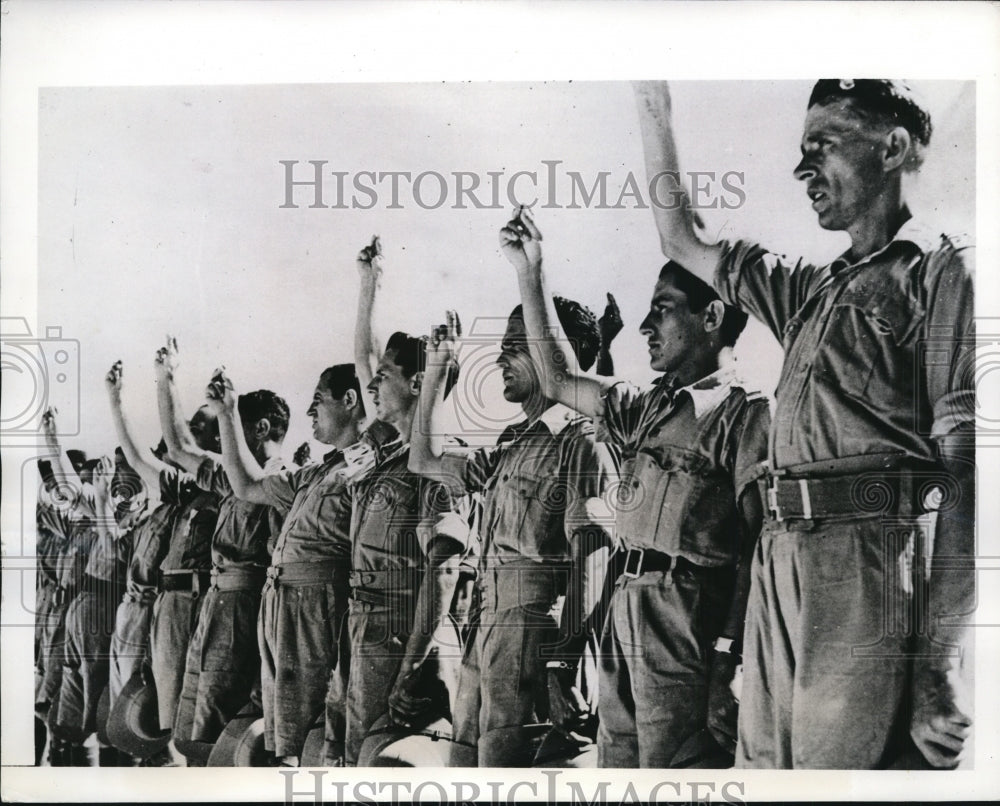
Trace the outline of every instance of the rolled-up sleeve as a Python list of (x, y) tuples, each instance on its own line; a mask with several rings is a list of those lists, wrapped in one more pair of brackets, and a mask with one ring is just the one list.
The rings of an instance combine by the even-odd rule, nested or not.
[(927, 315), (925, 321), (925, 363), (928, 394), (933, 413), (932, 437), (939, 438), (956, 432), (971, 430), (975, 420), (975, 371), (976, 359), (974, 303), (974, 247), (946, 251), (929, 265), (924, 279), (927, 298)]
[(574, 535), (583, 531), (593, 532), (599, 530), (612, 535), (616, 513), (609, 503), (609, 493), (619, 477), (619, 467), (616, 451), (607, 445), (597, 442), (590, 427), (572, 439), (564, 456), (564, 468), (567, 498), (564, 519), (564, 532), (567, 540), (571, 540)]
[(231, 493), (231, 486), (221, 463), (207, 455), (198, 466), (196, 477), (196, 483), (203, 490), (224, 497)]
[(770, 252), (757, 244), (741, 240), (733, 242), (722, 241), (722, 253), (715, 273), (715, 287), (720, 296), (726, 303), (745, 311), (765, 324), (781, 343), (787, 322), (806, 301), (818, 268), (801, 260), (792, 261), (784, 256)]
[(459, 446), (446, 446), (441, 458), (442, 482), (454, 496), (461, 496), (467, 493), (477, 493), (482, 492), (488, 480), (496, 469), (502, 447), (498, 446), (479, 448), (470, 448)]
[(618, 382), (609, 388), (602, 397), (602, 409), (594, 421), (597, 441), (609, 444), (628, 450), (634, 441), (645, 411), (648, 396), (653, 393), (654, 387), (641, 388), (626, 382)]
[(423, 554), (428, 554), (431, 546), (436, 538), (447, 538), (458, 544), (464, 554), (469, 542), (471, 514), (469, 496), (463, 493), (455, 496), (446, 484), (426, 480), (421, 495), (420, 518), (417, 530), (417, 534)]
[(290, 509), (300, 486), (300, 480), (304, 472), (310, 468), (295, 471), (283, 470), (264, 476), (260, 483), (262, 491), (268, 499), (268, 504), (286, 512)]

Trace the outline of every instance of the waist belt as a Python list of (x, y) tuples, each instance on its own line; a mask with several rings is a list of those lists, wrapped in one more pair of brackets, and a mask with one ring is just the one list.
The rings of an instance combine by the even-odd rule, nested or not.
[[(80, 591), (104, 595), (110, 590), (122, 590), (124, 587), (124, 582), (121, 578), (108, 579), (104, 579), (85, 573), (80, 587)], [(117, 599), (118, 595), (113, 597)]]
[(370, 605), (396, 607), (413, 602), (416, 597), (416, 591), (407, 589), (393, 590), (385, 590), (357, 587), (351, 587), (350, 598), (355, 601)]
[(484, 565), (477, 579), (477, 585), (480, 602), (484, 609), (502, 610), (525, 605), (553, 604), (566, 593), (570, 570), (566, 562), (546, 564), (536, 563), (531, 564), (515, 563)]
[(282, 585), (299, 586), (315, 584), (328, 584), (343, 585), (347, 583), (348, 573), (343, 561), (322, 561), (320, 562), (293, 562), (269, 567), (266, 571), (267, 583), (274, 587)]
[(210, 585), (210, 572), (201, 570), (169, 570), (160, 572), (160, 579), (158, 587), (161, 592), (191, 592), (195, 597), (207, 591)]
[(878, 470), (845, 475), (816, 478), (796, 478), (780, 471), (763, 476), (758, 482), (766, 514), (775, 521), (846, 517), (872, 517), (889, 511), (920, 512), (921, 507), (916, 494), (913, 474), (906, 470)]
[(52, 602), (57, 606), (65, 606), (71, 601), (75, 594), (75, 586), (68, 586), (58, 585), (54, 592)]
[(133, 603), (150, 604), (155, 600), (157, 593), (156, 588), (144, 588), (140, 590), (132, 590), (126, 591), (122, 598), (123, 602)]
[(232, 590), (253, 590), (258, 592), (262, 589), (266, 579), (266, 570), (262, 568), (233, 568), (221, 569), (214, 566), (210, 573), (211, 585), (213, 589), (225, 591)]
[(630, 548), (626, 552), (620, 576), (624, 578), (636, 578), (644, 573), (659, 572), (668, 572), (674, 567), (678, 567), (683, 558), (669, 555), (652, 549)]

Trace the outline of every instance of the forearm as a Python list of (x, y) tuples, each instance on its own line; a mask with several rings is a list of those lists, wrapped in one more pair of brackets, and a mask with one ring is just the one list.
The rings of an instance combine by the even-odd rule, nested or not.
[(975, 552), (975, 455), (973, 446), (960, 444), (956, 441), (942, 443), (942, 462), (949, 476), (956, 484), (959, 491), (958, 500), (938, 513), (931, 551), (927, 598), (929, 629), (921, 635), (918, 648), (918, 668), (952, 671), (960, 666), (960, 658), (956, 655), (969, 645), (971, 637), (970, 613), (974, 612), (976, 601)]
[(355, 365), (362, 390), (366, 390), (373, 377), (379, 358), (379, 353), (374, 330), (374, 325), (380, 281), (369, 276), (362, 276), (359, 289), (358, 308), (355, 329), (354, 345)]
[(559, 647), (556, 659), (576, 664), (582, 655), (590, 633), (600, 629), (603, 613), (603, 594), (612, 544), (610, 537), (604, 529), (595, 525), (575, 531), (571, 544), (572, 556), (566, 595), (561, 618)]
[(751, 487), (741, 498), (739, 508), (740, 514), (737, 539), (738, 554), (733, 594), (726, 620), (719, 637), (730, 638), (742, 647), (747, 605), (751, 584), (751, 572), (753, 559), (763, 522), (760, 498), (755, 488)]
[(237, 498), (255, 503), (268, 503), (261, 483), (266, 474), (256, 460), (245, 439), (238, 411), (234, 409), (217, 415), (222, 453), (221, 461), (230, 485)]
[(596, 375), (604, 377), (612, 377), (614, 374), (614, 364), (611, 352), (602, 346), (598, 354), (595, 369)]
[(71, 488), (75, 494), (79, 495), (82, 490), (82, 481), (61, 445), (56, 434), (47, 434), (46, 443), (51, 455), (50, 459), (53, 472), (59, 482)]
[(150, 490), (157, 490), (159, 483), (159, 476), (161, 471), (166, 468), (165, 464), (155, 459), (151, 454), (140, 451), (134, 441), (126, 416), (122, 407), (120, 398), (115, 395), (110, 400), (112, 419), (118, 440), (129, 466), (137, 472)]
[(417, 598), (412, 629), (406, 647), (400, 674), (405, 674), (422, 664), (435, 644), (435, 633), (439, 625), (448, 615), (459, 575), (460, 545), (449, 538), (437, 538), (437, 548), (432, 557), (432, 561), (425, 573)]
[(444, 371), (435, 366), (428, 366), (421, 389), (417, 414), (411, 431), (408, 469), (417, 474), (436, 480), (442, 480), (443, 470), (443, 434), (440, 422), (440, 411), (443, 400)]
[(679, 156), (672, 123), (672, 105), (669, 90), (664, 81), (637, 86), (636, 91), (647, 181), (651, 189), (652, 209), (664, 256), (677, 261), (709, 285), (713, 283), (714, 264), (713, 247), (704, 244), (698, 236), (687, 190), (681, 179)]
[(176, 384), (173, 375), (169, 374), (157, 380), (157, 399), (160, 422), (164, 440), (172, 459), (182, 464), (181, 457), (192, 449), (197, 450), (194, 446), (183, 413)]

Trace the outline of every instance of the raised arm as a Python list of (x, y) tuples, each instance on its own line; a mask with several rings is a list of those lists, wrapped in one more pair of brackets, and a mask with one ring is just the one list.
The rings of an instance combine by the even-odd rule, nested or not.
[(160, 473), (168, 466), (158, 459), (149, 451), (143, 451), (138, 448), (133, 438), (121, 401), (121, 393), (123, 381), (123, 367), (121, 361), (116, 361), (105, 377), (105, 386), (109, 399), (112, 417), (119, 443), (129, 464), (140, 476), (150, 490), (158, 490)]
[(246, 442), (236, 402), (237, 398), (231, 381), (225, 373), (225, 368), (219, 368), (214, 373), (206, 389), (207, 404), (217, 417), (222, 450), (221, 461), (230, 485), (238, 499), (259, 504), (271, 504), (271, 499), (266, 495), (262, 481), (266, 475), (258, 463)]
[(114, 471), (114, 463), (109, 457), (103, 456), (93, 471), (93, 480), (95, 507), (94, 520), (98, 538), (106, 543), (111, 542), (119, 536), (113, 509), (111, 505), (110, 487)]
[(166, 341), (166, 345), (157, 351), (154, 366), (156, 372), (158, 409), (163, 436), (168, 449), (169, 458), (191, 473), (196, 473), (207, 453), (199, 448), (194, 442), (183, 414), (175, 379), (175, 374), (180, 362), (176, 339), (168, 335)]
[(525, 326), (532, 356), (540, 375), (545, 396), (589, 416), (596, 416), (602, 412), (602, 396), (615, 381), (586, 375), (579, 366), (573, 350), (560, 325), (552, 296), (549, 292), (542, 266), (541, 242), (542, 236), (528, 211), (522, 207), (515, 212), (514, 218), (500, 231), (500, 249), (515, 268), (524, 311)]
[[(356, 257), (360, 280), (354, 347), (356, 372), (364, 394), (370, 395), (367, 389), (373, 378), (379, 361), (380, 355), (374, 331), (375, 311), (383, 267), (380, 239), (374, 235), (371, 244), (363, 248)], [(374, 403), (369, 399), (366, 409), (374, 413)]]
[(614, 376), (614, 363), (611, 351), (611, 345), (613, 341), (623, 328), (623, 323), (618, 305), (613, 295), (608, 291), (607, 296), (607, 303), (603, 314), (598, 321), (601, 338), (601, 344), (595, 367), (595, 371), (598, 376), (609, 377)]
[(668, 84), (661, 81), (635, 82), (634, 87), (638, 107), (640, 127), (644, 150), (646, 172), (651, 194), (651, 204), (664, 256), (675, 261), (707, 283), (713, 285), (714, 274), (721, 254), (721, 246), (705, 244), (699, 237), (696, 216), (690, 207), (690, 196), (680, 177), (679, 161), (672, 123), (672, 104)]
[(411, 429), (409, 460), (409, 470), (425, 477), (447, 483), (442, 460), (443, 443), (440, 413), (445, 394), (446, 380), (449, 368), (456, 363), (457, 341), (461, 334), (461, 327), (457, 312), (449, 310), (446, 314), (447, 324), (444, 331), (437, 327), (427, 345), (425, 373), (421, 387), (417, 413)]
[(51, 460), (53, 473), (60, 484), (64, 484), (71, 488), (76, 498), (81, 500), (82, 481), (62, 447), (58, 437), (57, 417), (58, 413), (57, 409), (53, 407), (48, 407), (41, 417), (42, 428), (46, 444), (52, 455)]

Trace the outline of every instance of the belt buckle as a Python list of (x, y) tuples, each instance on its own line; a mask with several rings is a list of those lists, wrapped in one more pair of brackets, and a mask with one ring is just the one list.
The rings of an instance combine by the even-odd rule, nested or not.
[(774, 517), (775, 521), (780, 522), (785, 520), (778, 502), (778, 490), (777, 488), (778, 480), (777, 476), (772, 476), (767, 487), (767, 507)]
[[(627, 578), (634, 579), (640, 575), (644, 557), (645, 550), (641, 548), (635, 549), (629, 548), (626, 556), (625, 567), (621, 575)], [(634, 563), (632, 558), (637, 558)]]

